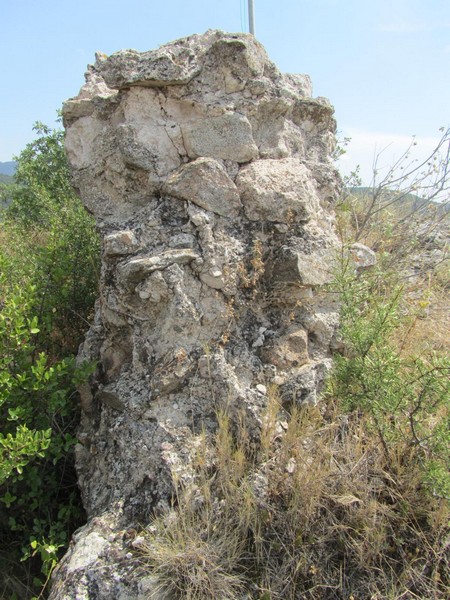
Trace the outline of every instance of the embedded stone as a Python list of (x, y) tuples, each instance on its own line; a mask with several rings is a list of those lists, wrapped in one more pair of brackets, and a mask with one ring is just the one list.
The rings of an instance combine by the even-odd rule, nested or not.
[(214, 268), (208, 271), (200, 273), (200, 280), (210, 287), (214, 289), (223, 289), (226, 284), (223, 273), (220, 269)]
[(92, 166), (95, 162), (95, 157), (99, 149), (99, 145), (100, 137), (105, 128), (101, 121), (93, 115), (91, 116), (83, 116), (75, 121), (70, 128), (70, 134), (66, 135), (65, 142), (65, 149), (69, 160), (74, 167), (81, 169)]
[(151, 275), (136, 286), (136, 291), (142, 300), (148, 300), (148, 301), (156, 304), (169, 297), (169, 288), (161, 272), (159, 271), (154, 271)]
[(267, 221), (284, 223), (303, 222), (310, 220), (319, 209), (319, 203), (309, 170), (299, 159), (285, 158), (280, 160), (270, 159), (256, 161), (242, 168), (236, 179), (236, 183), (247, 218), (252, 221)]
[(206, 157), (213, 157), (240, 163), (251, 161), (258, 156), (258, 149), (253, 139), (251, 126), (248, 118), (241, 114), (234, 112), (230, 112), (218, 116), (214, 116), (182, 125), (184, 142), (189, 158)]
[(349, 251), (350, 256), (356, 267), (357, 268), (365, 268), (373, 266), (377, 263), (377, 258), (375, 252), (368, 247), (360, 243), (355, 243), (350, 246)]
[(141, 53), (131, 49), (117, 52), (108, 57), (98, 59), (95, 65), (109, 87), (115, 89), (120, 89), (132, 86), (160, 87), (166, 85), (180, 85), (188, 83), (199, 71), (199, 66), (194, 52), (189, 47), (172, 45), (162, 47), (156, 50)]
[(96, 399), (113, 409), (121, 412), (125, 410), (125, 403), (120, 398), (117, 393), (112, 392), (105, 388), (100, 391), (96, 394)]
[(137, 239), (133, 231), (125, 230), (107, 235), (104, 240), (104, 251), (106, 256), (116, 256), (130, 254), (137, 250), (139, 246)]
[(300, 251), (294, 248), (283, 247), (270, 270), (272, 283), (277, 284), (311, 286), (319, 286), (324, 285), (332, 281), (336, 264), (336, 258), (337, 254), (335, 249), (324, 249), (308, 254)]
[(241, 206), (239, 195), (236, 186), (219, 162), (211, 158), (200, 158), (183, 166), (168, 178), (163, 188), (163, 193), (184, 200), (191, 202), (207, 210), (223, 216), (236, 216)]
[(267, 363), (273, 364), (278, 368), (282, 370), (292, 367), (296, 368), (301, 366), (308, 362), (309, 358), (308, 351), (308, 338), (307, 331), (303, 328), (294, 325), (288, 329), (287, 332), (279, 337), (273, 342), (264, 347), (261, 353), (263, 360)]
[(94, 531), (89, 533), (86, 537), (81, 539), (73, 552), (70, 565), (68, 569), (69, 573), (79, 571), (87, 568), (98, 559), (98, 557), (107, 545), (108, 541), (101, 535)]
[(162, 101), (160, 94), (157, 90), (137, 87), (129, 90), (125, 95), (122, 105), (125, 122), (118, 125), (114, 132), (114, 140), (118, 145), (125, 162), (133, 166), (155, 172), (157, 176), (164, 177), (180, 166), (182, 160), (179, 146), (170, 134), (169, 119), (164, 117), (161, 103)]
[(75, 119), (93, 114), (96, 108), (96, 106), (106, 101), (113, 101), (116, 99), (118, 92), (109, 88), (101, 76), (90, 66), (86, 74), (86, 83), (76, 98), (71, 98), (63, 103), (63, 113), (65, 119)]
[(129, 286), (135, 286), (147, 276), (155, 271), (165, 269), (173, 264), (183, 265), (191, 262), (199, 257), (199, 254), (194, 251), (190, 248), (185, 249), (176, 249), (168, 250), (156, 256), (134, 258), (125, 263), (119, 265), (118, 270), (119, 275), (124, 283)]

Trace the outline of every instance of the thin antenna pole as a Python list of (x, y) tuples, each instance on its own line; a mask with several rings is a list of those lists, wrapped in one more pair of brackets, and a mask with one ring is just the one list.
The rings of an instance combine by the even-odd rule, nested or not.
[(255, 35), (255, 31), (254, 12), (254, 0), (248, 0), (249, 23), (249, 32), (254, 35)]

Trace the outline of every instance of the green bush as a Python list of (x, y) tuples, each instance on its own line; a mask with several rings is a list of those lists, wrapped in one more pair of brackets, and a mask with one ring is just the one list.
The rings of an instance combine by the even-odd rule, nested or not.
[[(73, 359), (68, 357), (52, 364), (47, 355), (37, 347), (36, 340), (39, 332), (38, 321), (32, 310), (37, 289), (31, 285), (24, 287), (6, 281), (5, 275), (1, 272), (0, 281), (2, 308), (0, 320), (0, 500), (3, 508), (0, 520), (0, 529), (5, 540), (14, 532), (7, 552), (9, 560), (14, 555), (25, 557), (31, 555), (29, 544), (39, 539), (40, 544), (62, 546), (67, 542), (68, 524), (82, 516), (73, 483), (70, 491), (62, 489), (68, 477), (65, 464), (68, 453), (75, 442), (74, 431), (77, 413), (74, 383), (81, 375), (80, 370), (75, 370)], [(71, 510), (60, 520), (57, 516), (63, 500)], [(44, 571), (48, 571), (49, 563), (44, 565)], [(4, 264), (0, 256), (0, 265)]]
[[(8, 290), (4, 272), (0, 272), (0, 288), (2, 292), (2, 310), (0, 315), (0, 404), (3, 425), (0, 434), (0, 486), (10, 477), (15, 469), (21, 475), (25, 466), (33, 456), (43, 457), (50, 443), (51, 429), (39, 430), (29, 430), (26, 423), (30, 421), (30, 407), (29, 398), (30, 390), (34, 392), (45, 386), (44, 379), (50, 380), (51, 373), (45, 373), (45, 355), (40, 355), (34, 365), (31, 359), (33, 348), (31, 341), (32, 336), (38, 333), (37, 319), (28, 317), (30, 296), (35, 292), (33, 287)], [(11, 494), (7, 494), (7, 500), (4, 496), (2, 501), (11, 505)]]
[(408, 311), (408, 306), (402, 303), (402, 290), (395, 282), (399, 277), (378, 269), (357, 274), (352, 264), (343, 257), (341, 270), (336, 280), (336, 287), (341, 299), (341, 334), (344, 346), (344, 352), (335, 356), (333, 375), (329, 383), (330, 394), (339, 401), (343, 411), (363, 410), (369, 417), (388, 456), (399, 441), (406, 442), (414, 452), (415, 459), (422, 465), (424, 482), (432, 493), (450, 500), (450, 475), (448, 468), (450, 461), (450, 376), (450, 363), (447, 354), (432, 352), (418, 356), (412, 355), (403, 356), (398, 344), (394, 342), (393, 335), (408, 329), (407, 322), (412, 318)]
[(8, 260), (10, 277), (32, 282), (36, 287), (36, 304), (34, 308), (40, 324), (39, 345), (48, 352), (57, 356), (76, 352), (92, 317), (97, 292), (99, 267), (99, 242), (93, 218), (87, 213), (71, 187), (68, 166), (64, 151), (62, 131), (49, 129), (40, 123), (34, 127), (39, 137), (27, 146), (18, 159), (18, 165), (15, 177), (16, 184), (11, 188), (11, 202), (3, 216), (5, 232), (0, 240), (2, 251)]
[(64, 132), (60, 130), (53, 130), (38, 121), (33, 128), (37, 135), (36, 139), (28, 144), (17, 159), (17, 167), (14, 177), (15, 184), (12, 191), (12, 202), (8, 210), (9, 214), (17, 221), (34, 226), (48, 226), (51, 221), (54, 211), (65, 207), (76, 199), (70, 180), (69, 170), (64, 150)]
[(92, 316), (97, 287), (99, 260), (99, 243), (93, 220), (85, 211), (71, 189), (63, 145), (63, 133), (37, 125), (38, 138), (25, 149), (19, 158), (15, 185), (9, 188), (11, 202), (1, 215), (2, 229), (0, 236), (0, 448), (0, 535), (4, 542), (0, 551), (0, 578), (7, 598), (29, 598), (42, 587), (76, 526), (82, 523), (83, 515), (73, 464), (73, 450), (79, 414), (76, 386), (92, 372), (93, 365), (75, 368), (74, 355)]

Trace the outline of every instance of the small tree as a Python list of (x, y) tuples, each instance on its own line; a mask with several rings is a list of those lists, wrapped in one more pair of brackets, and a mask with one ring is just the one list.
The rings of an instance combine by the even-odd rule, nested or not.
[(383, 153), (378, 154), (374, 159), (372, 180), (369, 187), (362, 188), (357, 169), (347, 180), (345, 190), (338, 205), (341, 229), (341, 234), (345, 241), (360, 241), (369, 245), (374, 249), (389, 252), (397, 269), (399, 259), (409, 257), (421, 239), (433, 234), (448, 216), (450, 208), (449, 192), (450, 188), (450, 128), (441, 128), (441, 137), (432, 152), (423, 160), (412, 159), (413, 152), (417, 144), (415, 138), (397, 161), (382, 172), (379, 167)]
[(72, 189), (63, 144), (63, 132), (36, 123), (37, 139), (28, 145), (20, 155), (14, 184), (7, 191), (11, 203), (3, 210), (0, 238), (0, 444), (0, 536), (4, 542), (0, 551), (0, 581), (11, 597), (28, 599), (43, 583), (38, 571), (48, 576), (63, 548), (69, 541), (70, 532), (80, 523), (82, 512), (73, 465), (73, 449), (79, 412), (75, 385), (91, 372), (91, 366), (76, 369), (73, 356), (89, 324), (96, 295), (99, 263), (99, 243), (93, 220), (84, 209)]
[(87, 327), (90, 318), (97, 293), (99, 262), (99, 240), (96, 233), (94, 220), (85, 210), (70, 184), (69, 169), (64, 149), (64, 131), (51, 129), (38, 122), (34, 128), (38, 135), (36, 140), (27, 145), (18, 158), (14, 185), (9, 191), (11, 202), (4, 213), (5, 225), (8, 231), (9, 243), (4, 243), (2, 249), (10, 262), (36, 286), (36, 304), (35, 309), (40, 325), (40, 346), (51, 354), (75, 353)]

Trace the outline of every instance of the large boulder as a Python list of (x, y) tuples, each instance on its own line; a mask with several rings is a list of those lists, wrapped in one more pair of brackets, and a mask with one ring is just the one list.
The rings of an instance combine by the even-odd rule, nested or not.
[(244, 412), (250, 429), (258, 430), (270, 387), (278, 384), (284, 402), (315, 402), (330, 364), (332, 338), (337, 322), (337, 310), (325, 293), (338, 243), (333, 228), (333, 204), (340, 183), (331, 161), (335, 128), (331, 105), (323, 99), (313, 99), (308, 76), (281, 74), (252, 35), (207, 31), (141, 54), (129, 49), (108, 57), (99, 53), (78, 96), (67, 101), (63, 107), (67, 152), (75, 184), (87, 209), (95, 215), (103, 242), (103, 264), (96, 315), (78, 359), (98, 362), (97, 372), (80, 392), (83, 410), (75, 456), (79, 482), (89, 521), (75, 536), (69, 551), (56, 570), (51, 599), (137, 600), (151, 593), (151, 577), (141, 582), (132, 567), (131, 549), (136, 530), (156, 511), (163, 511), (171, 502), (174, 471), (178, 481), (189, 482), (191, 461), (203, 431), (208, 435), (216, 428), (216, 409), (227, 406), (234, 416)]

